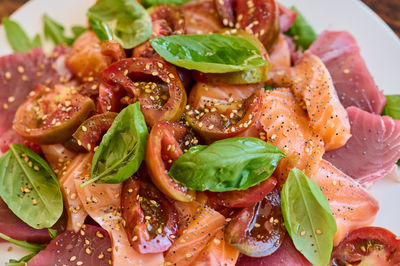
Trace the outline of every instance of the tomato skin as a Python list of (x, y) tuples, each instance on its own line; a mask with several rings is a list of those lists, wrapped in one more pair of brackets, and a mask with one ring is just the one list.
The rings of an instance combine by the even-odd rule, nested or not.
[(88, 152), (93, 152), (97, 144), (101, 141), (102, 137), (107, 131), (111, 126), (115, 118), (119, 114), (112, 112), (107, 112), (103, 114), (99, 114), (92, 116), (88, 119), (84, 121), (80, 127), (73, 133), (73, 138), (77, 140), (78, 145), (83, 146)]
[[(186, 93), (175, 67), (168, 63), (162, 60), (146, 58), (132, 58), (119, 61), (113, 64), (102, 72), (102, 76), (108, 84), (113, 85), (113, 90), (115, 91), (122, 87), (140, 101), (141, 108), (147, 124), (151, 126), (160, 121), (178, 121), (182, 115), (187, 101)], [(152, 96), (154, 91), (161, 90), (165, 85), (169, 95), (165, 103), (159, 104), (155, 97), (162, 97), (163, 95)], [(157, 87), (149, 92), (140, 84), (143, 79), (146, 83), (149, 79)], [(160, 78), (163, 84), (158, 83)]]
[(13, 127), (16, 133), (26, 139), (39, 144), (49, 144), (62, 143), (68, 140), (73, 133), (95, 108), (94, 103), (90, 98), (82, 95), (70, 88), (59, 85), (57, 85), (51, 90), (42, 85), (38, 85), (22, 105), (20, 105), (16, 112)]
[(126, 58), (126, 54), (121, 44), (116, 41), (110, 40), (105, 40), (107, 41), (103, 41), (100, 46), (101, 48), (101, 53), (105, 56), (107, 56), (111, 58), (112, 62), (118, 61)]
[(277, 180), (273, 177), (269, 177), (268, 179), (246, 190), (240, 190), (224, 192), (220, 192), (216, 193), (210, 192), (209, 193), (210, 200), (214, 201), (217, 204), (225, 207), (232, 208), (240, 208), (249, 207), (255, 204), (263, 199), (277, 184)]
[[(160, 122), (152, 127), (147, 143), (145, 159), (148, 172), (153, 182), (157, 187), (160, 190), (169, 197), (179, 201), (188, 202), (195, 199), (195, 192), (191, 191), (174, 181), (167, 173), (167, 166), (169, 168), (176, 159), (180, 157), (183, 153), (178, 142), (183, 142), (185, 136), (188, 132), (187, 128), (181, 124), (175, 122), (163, 121), (165, 122)], [(173, 150), (167, 147), (174, 147)]]
[[(273, 46), (279, 34), (279, 7), (275, 0), (251, 0), (252, 5), (247, 5), (248, 1), (236, 1), (237, 26), (242, 29), (250, 31), (257, 36), (267, 49), (269, 51)], [(253, 24), (256, 20), (259, 24)]]
[[(202, 94), (202, 91), (209, 90), (218, 89), (218, 87), (201, 83), (197, 83), (193, 88), (190, 94), (188, 102), (190, 108), (186, 113), (186, 120), (197, 134), (208, 143), (210, 143), (216, 140), (234, 137), (244, 132), (259, 119), (261, 108), (263, 101), (263, 89), (258, 89), (244, 101), (240, 99), (235, 102), (231, 101), (234, 99), (210, 99)], [(236, 121), (231, 122), (230, 115), (235, 111), (233, 110), (243, 110), (243, 115)], [(214, 107), (217, 111), (211, 111)], [(226, 117), (221, 117), (222, 113)], [(237, 87), (232, 85), (230, 86)]]
[(365, 227), (353, 231), (337, 246), (334, 249), (332, 253), (332, 265), (369, 265), (400, 265), (400, 240), (391, 232), (383, 228), (377, 227)]
[[(126, 231), (131, 245), (141, 254), (156, 253), (167, 251), (174, 241), (171, 235), (175, 236), (178, 230), (178, 214), (173, 204), (159, 191), (151, 184), (145, 181), (139, 180), (134, 177), (127, 180), (123, 185), (121, 202), (122, 208), (122, 215), (126, 223)], [(152, 213), (146, 213), (143, 206)], [(154, 228), (154, 223), (159, 226)]]
[(283, 242), (286, 232), (283, 225), (282, 226), (283, 220), (281, 213), (279, 191), (274, 189), (260, 202), (250, 207), (244, 208), (233, 215), (232, 219), (226, 227), (225, 230), (225, 238), (227, 242), (236, 248), (242, 253), (252, 257), (262, 257), (270, 255), (278, 249)]

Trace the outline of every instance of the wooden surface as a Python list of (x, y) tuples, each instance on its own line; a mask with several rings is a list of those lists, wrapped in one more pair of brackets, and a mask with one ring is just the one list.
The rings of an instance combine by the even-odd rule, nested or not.
[[(365, 3), (371, 8), (388, 24), (389, 24), (400, 38), (400, 0), (361, 0)], [(20, 6), (28, 0), (0, 0), (0, 18), (9, 15), (13, 12)]]

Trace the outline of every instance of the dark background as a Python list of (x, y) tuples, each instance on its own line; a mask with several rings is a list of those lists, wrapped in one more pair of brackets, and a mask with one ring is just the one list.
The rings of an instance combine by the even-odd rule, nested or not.
[[(400, 0), (361, 0), (365, 3), (371, 8), (394, 30), (396, 34), (400, 37)], [(28, 0), (0, 0), (0, 18), (9, 15), (13, 12), (20, 6), (24, 4)]]

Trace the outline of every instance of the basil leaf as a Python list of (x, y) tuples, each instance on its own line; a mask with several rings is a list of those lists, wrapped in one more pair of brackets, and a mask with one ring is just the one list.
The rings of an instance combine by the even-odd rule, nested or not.
[(175, 65), (188, 69), (192, 69), (207, 73), (221, 73), (234, 72), (264, 66), (268, 64), (262, 57), (258, 49), (250, 42), (243, 38), (229, 35), (213, 34), (203, 34), (199, 35), (175, 35), (151, 39), (150, 42), (152, 46), (157, 52), (161, 56), (167, 61)]
[(163, 4), (173, 4), (180, 5), (192, 1), (190, 0), (141, 0), (142, 4), (147, 7), (154, 5)]
[(37, 229), (48, 228), (55, 224), (63, 212), (63, 200), (58, 181), (56, 177), (44, 159), (28, 148), (20, 144), (11, 144), (9, 151), (0, 158), (0, 196), (6, 203), (16, 216), (32, 227)]
[(34, 39), (31, 41), (26, 33), (18, 23), (12, 20), (7, 17), (2, 18), (2, 23), (4, 27), (6, 34), (7, 39), (13, 51), (18, 52), (27, 52), (33, 48), (41, 46), (41, 42), (40, 37), (39, 35), (36, 35)]
[(264, 90), (266, 91), (270, 90), (274, 90), (274, 87), (270, 85), (264, 85)]
[(26, 263), (30, 261), (37, 253), (32, 253), (25, 256), (18, 260), (12, 259), (11, 258), (8, 263), (7, 261), (5, 264), (7, 266), (26, 266)]
[(146, 41), (152, 36), (152, 24), (151, 19), (147, 11), (135, 0), (100, 0), (88, 10), (87, 15), (92, 28), (100, 40), (110, 40), (112, 39), (118, 41), (126, 49), (133, 48)]
[(400, 120), (400, 95), (385, 95), (386, 99), (386, 104), (383, 111), (382, 115), (386, 115), (392, 117), (393, 119)]
[(85, 31), (86, 31), (86, 28), (81, 26), (73, 26), (72, 29), (71, 29), (74, 35), (72, 38), (64, 36), (64, 32), (65, 28), (54, 20), (50, 18), (46, 13), (42, 18), (44, 27), (44, 34), (47, 39), (51, 39), (55, 45), (62, 44), (72, 45), (75, 40)]
[(43, 244), (34, 243), (30, 243), (26, 241), (22, 241), (14, 239), (4, 234), (0, 233), (0, 238), (1, 238), (15, 245), (25, 249), (31, 252), (37, 253), (42, 250), (47, 246)]
[(57, 229), (48, 228), (48, 231), (51, 238), (54, 239), (56, 236), (57, 238), (57, 233), (58, 233)]
[(291, 170), (281, 192), (281, 207), (285, 226), (294, 243), (295, 247), (314, 265), (326, 265), (329, 263), (333, 246), (333, 237), (337, 229), (336, 223), (327, 200), (316, 183), (309, 178), (301, 171), (295, 168)]
[(291, 9), (297, 12), (297, 17), (294, 23), (285, 33), (287, 35), (292, 37), (295, 43), (297, 48), (301, 47), (304, 51), (305, 50), (314, 42), (317, 37), (316, 33), (312, 27), (301, 13), (296, 7), (292, 6)]
[(134, 174), (138, 169), (144, 157), (145, 148), (148, 135), (148, 132), (144, 117), (140, 110), (140, 105), (139, 102), (128, 106), (117, 115), (112, 125), (103, 137), (99, 147), (95, 153), (92, 161), (91, 178), (80, 186), (83, 187), (93, 182), (104, 183), (120, 183), (124, 181)]
[(208, 146), (206, 145), (201, 145), (190, 148), (188, 152), (179, 157), (172, 166), (169, 172), (170, 176), (191, 190), (198, 190), (202, 191), (207, 190), (217, 192), (236, 190), (243, 190), (255, 185), (269, 177), (275, 169), (279, 161), (284, 155), (278, 148), (259, 139), (250, 137), (237, 137), (217, 141)]

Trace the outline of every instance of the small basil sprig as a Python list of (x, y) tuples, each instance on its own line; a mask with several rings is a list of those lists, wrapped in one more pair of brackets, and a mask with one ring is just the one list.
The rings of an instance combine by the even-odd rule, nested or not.
[(135, 47), (149, 39), (152, 34), (152, 24), (151, 19), (147, 11), (135, 0), (99, 0), (88, 10), (87, 15), (92, 28), (100, 40), (116, 40), (126, 49), (130, 49)]
[(5, 264), (7, 266), (26, 266), (27, 264), (37, 253), (31, 253), (27, 255), (18, 260), (14, 259), (10, 259), (8, 263), (7, 261)]
[(188, 69), (197, 70), (206, 73), (225, 73), (251, 69), (267, 65), (268, 63), (262, 57), (258, 49), (250, 42), (243, 38), (229, 35), (213, 34), (203, 34), (199, 35), (175, 35), (151, 39), (150, 42), (152, 46), (157, 52), (161, 56), (167, 61), (175, 65)]
[(35, 35), (34, 39), (31, 40), (26, 33), (18, 23), (12, 20), (7, 17), (2, 18), (2, 23), (4, 27), (6, 34), (7, 39), (13, 51), (18, 52), (27, 52), (33, 48), (42, 46), (41, 45), (41, 40), (39, 34)]
[(40, 252), (41, 250), (45, 249), (46, 245), (42, 244), (35, 243), (31, 243), (26, 241), (22, 241), (14, 239), (4, 234), (0, 233), (0, 238), (1, 238), (15, 245), (25, 249), (31, 252), (36, 253)]
[(46, 14), (42, 16), (42, 18), (44, 30), (44, 34), (47, 39), (51, 39), (55, 45), (62, 44), (72, 45), (75, 40), (84, 32), (87, 30), (85, 27), (79, 26), (73, 26), (71, 29), (73, 33), (73, 37), (68, 37), (64, 35), (65, 28), (60, 24), (51, 18)]
[(11, 144), (9, 151), (0, 158), (0, 196), (16, 216), (35, 229), (49, 228), (55, 224), (60, 217), (63, 211), (63, 201), (61, 192), (57, 178), (44, 159), (28, 148), (20, 144)]
[(281, 194), (281, 207), (285, 226), (294, 243), (295, 247), (314, 265), (326, 265), (329, 263), (333, 246), (333, 237), (337, 229), (336, 223), (327, 200), (316, 183), (306, 176), (303, 172), (298, 169), (292, 169), (283, 187)]
[(316, 33), (312, 27), (301, 13), (296, 7), (292, 6), (291, 9), (297, 12), (297, 17), (294, 23), (285, 33), (287, 35), (291, 36), (296, 44), (296, 48), (297, 48), (301, 47), (304, 51), (305, 50), (314, 42), (317, 37)]
[(259, 139), (250, 137), (237, 137), (217, 141), (208, 146), (206, 145), (201, 145), (190, 148), (188, 152), (179, 157), (172, 166), (169, 172), (170, 176), (191, 190), (197, 190), (202, 191), (207, 190), (217, 192), (236, 190), (243, 190), (255, 185), (269, 177), (275, 169), (279, 161), (284, 155), (278, 148)]
[(80, 186), (83, 187), (93, 182), (104, 183), (120, 183), (124, 181), (134, 174), (138, 169), (144, 157), (145, 147), (148, 135), (148, 132), (144, 117), (140, 110), (140, 105), (138, 101), (137, 103), (128, 106), (117, 115), (112, 125), (103, 137), (98, 149), (95, 153), (92, 161), (91, 178)]
[(188, 2), (192, 0), (141, 0), (142, 4), (147, 7), (154, 5), (163, 4), (173, 4), (180, 5)]

